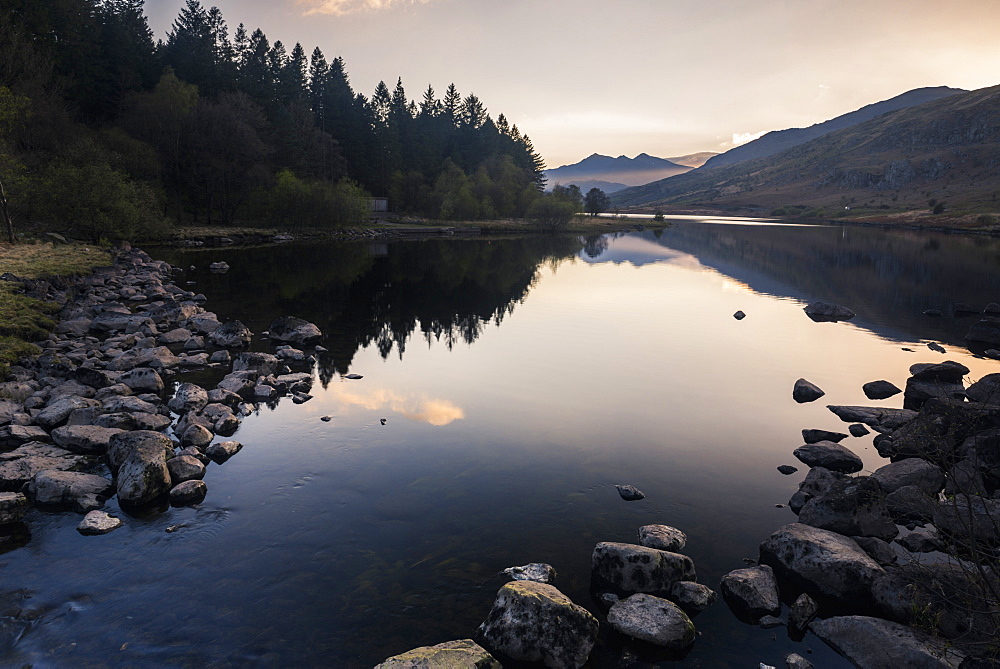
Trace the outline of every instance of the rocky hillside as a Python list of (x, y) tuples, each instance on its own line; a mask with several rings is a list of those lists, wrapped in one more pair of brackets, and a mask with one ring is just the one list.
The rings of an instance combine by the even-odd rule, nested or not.
[(619, 191), (612, 196), (614, 206), (692, 206), (770, 210), (783, 207), (788, 214), (806, 212), (828, 216), (845, 210), (881, 212), (907, 211), (992, 212), (1000, 210), (1000, 85), (942, 98), (924, 104), (887, 113), (851, 127), (839, 130), (770, 156), (712, 169), (706, 167), (639, 187)]

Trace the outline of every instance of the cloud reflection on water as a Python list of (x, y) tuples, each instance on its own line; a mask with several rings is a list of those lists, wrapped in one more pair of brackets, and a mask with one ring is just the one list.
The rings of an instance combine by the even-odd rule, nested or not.
[(410, 420), (421, 422), (440, 427), (465, 418), (464, 410), (448, 400), (443, 399), (419, 397), (409, 393), (401, 393), (385, 388), (362, 390), (351, 389), (345, 384), (330, 384), (326, 392), (335, 400), (344, 404), (372, 411), (381, 410), (392, 411)]

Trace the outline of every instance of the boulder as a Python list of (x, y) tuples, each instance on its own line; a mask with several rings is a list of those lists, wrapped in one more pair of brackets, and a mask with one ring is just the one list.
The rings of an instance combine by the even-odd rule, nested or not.
[(183, 414), (192, 411), (199, 410), (208, 404), (208, 394), (205, 389), (197, 385), (190, 383), (182, 383), (177, 386), (173, 397), (168, 401), (168, 407), (173, 411), (179, 414)]
[(18, 523), (22, 521), (24, 513), (27, 508), (27, 498), (22, 493), (16, 492), (0, 492), (0, 526), (14, 523)]
[(654, 645), (672, 649), (681, 649), (690, 645), (695, 640), (695, 626), (681, 608), (668, 600), (646, 594), (634, 594), (626, 599), (614, 603), (608, 612), (607, 621), (612, 628), (625, 635)]
[(139, 393), (160, 393), (164, 388), (164, 383), (161, 377), (154, 369), (148, 368), (135, 368), (124, 373), (118, 378), (118, 382), (125, 384), (133, 391)]
[(670, 590), (670, 599), (686, 610), (697, 613), (707, 608), (716, 601), (718, 597), (717, 593), (707, 586), (690, 581), (677, 581)]
[(849, 320), (855, 316), (855, 312), (848, 308), (840, 305), (819, 301), (815, 301), (803, 308), (804, 312), (813, 320), (819, 322), (834, 322), (844, 320)]
[(881, 467), (872, 474), (871, 478), (879, 484), (884, 492), (888, 494), (908, 485), (914, 485), (928, 495), (936, 494), (944, 486), (944, 474), (940, 467), (919, 458), (907, 458)]
[(723, 595), (733, 608), (740, 614), (747, 614), (755, 620), (764, 615), (778, 615), (781, 610), (777, 583), (772, 567), (765, 565), (733, 570), (722, 578), (720, 586)]
[(866, 383), (862, 386), (862, 390), (868, 399), (877, 400), (886, 399), (898, 394), (903, 391), (890, 382), (885, 380), (878, 380)]
[(21, 403), (3, 399), (0, 399), (0, 425), (11, 423), (15, 414), (21, 413), (23, 410), (23, 406)]
[(871, 433), (863, 424), (857, 423), (849, 426), (849, 431), (852, 437), (859, 438), (867, 435)]
[(843, 479), (845, 475), (820, 467), (812, 467), (807, 473), (797, 492), (791, 497), (788, 503), (793, 512), (798, 514), (808, 501), (828, 489), (833, 482)]
[(201, 480), (188, 480), (177, 485), (170, 489), (169, 494), (169, 500), (171, 505), (176, 506), (187, 506), (201, 503), (205, 498), (207, 494), (207, 485)]
[(616, 484), (616, 488), (621, 498), (626, 501), (637, 501), (645, 498), (644, 494), (634, 486), (627, 484)]
[(180, 455), (167, 460), (167, 466), (172, 484), (175, 485), (191, 480), (202, 480), (205, 474), (205, 466), (198, 458), (187, 455)]
[(986, 344), (995, 345), (1000, 344), (1000, 318), (992, 317), (986, 317), (971, 326), (964, 337), (968, 341), (978, 342)]
[(790, 475), (798, 471), (797, 467), (789, 465), (781, 465), (777, 467), (777, 471), (784, 475)]
[(188, 340), (192, 335), (191, 329), (183, 328), (176, 328), (159, 335), (157, 340), (159, 344), (168, 346), (180, 344)]
[(113, 396), (104, 400), (102, 404), (103, 412), (112, 413), (126, 412), (135, 413), (157, 413), (157, 406), (151, 403), (134, 396)]
[(916, 485), (908, 485), (898, 488), (886, 496), (886, 507), (891, 517), (898, 522), (904, 523), (910, 521), (924, 522), (932, 520), (937, 506), (937, 501)]
[(165, 435), (159, 432), (144, 430), (134, 430), (113, 435), (110, 440), (110, 446), (107, 454), (109, 467), (113, 473), (118, 473), (120, 467), (133, 451), (141, 450), (145, 452), (153, 453), (162, 452), (165, 460), (173, 455), (174, 443)]
[(236, 320), (222, 324), (208, 335), (211, 342), (217, 346), (224, 348), (242, 348), (248, 346), (252, 339), (252, 332), (244, 325), (240, 321)]
[(83, 513), (101, 507), (103, 499), (111, 495), (114, 489), (113, 482), (100, 476), (80, 472), (47, 470), (36, 474), (28, 484), (27, 489), (30, 496), (40, 505), (70, 506), (78, 512)]
[(921, 381), (938, 381), (946, 383), (961, 383), (966, 375), (970, 373), (969, 368), (957, 362), (948, 360), (940, 363), (917, 363), (910, 366), (909, 370), (912, 378)]
[(801, 593), (790, 608), (789, 615), (789, 624), (794, 630), (804, 631), (809, 623), (815, 616), (818, 612), (819, 608), (818, 604), (806, 593)]
[(897, 623), (867, 616), (841, 616), (813, 622), (809, 629), (836, 651), (859, 667), (906, 667), (910, 669), (937, 669), (958, 668), (965, 655), (944, 642)]
[(29, 442), (10, 452), (0, 454), (0, 491), (19, 491), (40, 472), (48, 470), (66, 471), (82, 467), (86, 462), (86, 458), (74, 455), (68, 451), (54, 446), (33, 442)]
[(676, 553), (630, 544), (607, 542), (597, 543), (592, 555), (592, 575), (611, 583), (615, 587), (624, 592), (666, 593), (672, 589), (673, 584), (679, 581), (696, 581), (694, 564), (690, 558)]
[(915, 377), (910, 377), (907, 381), (904, 394), (904, 408), (918, 410), (929, 400), (934, 398), (957, 399), (962, 400), (965, 396), (965, 388), (962, 382), (950, 382), (939, 380), (920, 380)]
[(240, 442), (231, 440), (212, 444), (206, 449), (206, 453), (216, 464), (221, 464), (237, 453), (243, 446)]
[(823, 441), (838, 443), (849, 436), (848, 434), (819, 429), (803, 429), (802, 432), (803, 441), (807, 444), (817, 443)]
[(918, 412), (912, 410), (875, 407), (828, 405), (828, 409), (830, 410), (845, 422), (854, 423), (862, 423), (876, 429), (884, 429), (890, 431), (896, 430), (917, 417)]
[(854, 452), (844, 446), (828, 441), (823, 441), (813, 444), (806, 444), (794, 450), (793, 455), (809, 467), (822, 467), (829, 470), (847, 474), (860, 471), (863, 467), (863, 462)]
[(374, 668), (376, 669), (429, 669), (433, 668), (450, 669), (502, 669), (502, 665), (491, 656), (487, 651), (470, 639), (446, 642), (433, 646), (416, 648), (399, 655), (388, 658)]
[(970, 401), (994, 405), (1000, 404), (1000, 373), (993, 373), (984, 376), (976, 382), (969, 386), (965, 393)]
[(871, 478), (862, 476), (835, 481), (824, 491), (807, 502), (798, 514), (800, 523), (850, 536), (872, 536), (889, 541), (899, 533), (891, 518), (885, 502), (885, 496), (878, 483)]
[(478, 635), (491, 647), (520, 662), (541, 662), (551, 669), (575, 669), (584, 665), (597, 638), (598, 622), (587, 610), (575, 604), (553, 586), (529, 581), (515, 581), (502, 586), (489, 614), (478, 630)]
[(814, 401), (825, 395), (824, 391), (814, 384), (802, 378), (800, 378), (794, 383), (792, 397), (798, 403), (806, 403)]
[(101, 389), (115, 384), (120, 375), (118, 372), (111, 371), (87, 367), (78, 367), (74, 372), (75, 378), (80, 382), (92, 388)]
[(934, 525), (941, 531), (950, 535), (957, 541), (967, 546), (980, 542), (1000, 542), (1000, 499), (988, 499), (977, 495), (957, 494), (945, 502), (938, 502), (934, 508), (933, 515)]
[(77, 527), (77, 531), (84, 535), (99, 535), (106, 534), (121, 526), (122, 522), (119, 518), (112, 516), (105, 512), (96, 509), (88, 512), (80, 522)]
[(76, 396), (59, 396), (52, 401), (33, 418), (37, 424), (43, 428), (51, 430), (65, 423), (73, 411), (78, 409), (98, 406), (102, 405), (99, 401)]
[(871, 604), (871, 586), (875, 578), (884, 572), (883, 568), (862, 550), (855, 541), (843, 535), (799, 523), (793, 523), (778, 529), (760, 545), (760, 562), (772, 567), (780, 578), (790, 580), (812, 597), (828, 599), (844, 607), (863, 608)]
[(242, 352), (234, 359), (232, 368), (234, 372), (251, 371), (260, 376), (266, 376), (274, 374), (278, 371), (280, 362), (276, 356), (270, 354), (257, 352)]
[(46, 442), (50, 441), (50, 437), (47, 431), (40, 427), (36, 426), (24, 426), (16, 424), (0, 426), (0, 449), (14, 449), (31, 442)]
[(664, 525), (647, 525), (639, 528), (638, 533), (639, 544), (646, 547), (672, 552), (678, 552), (685, 547), (687, 540), (686, 535), (681, 531), (675, 528)]
[(543, 563), (532, 563), (522, 566), (515, 566), (504, 569), (502, 573), (506, 574), (514, 580), (527, 580), (542, 583), (549, 583), (555, 579), (556, 575), (555, 569), (550, 565)]
[(273, 340), (295, 344), (304, 344), (322, 337), (322, 331), (315, 325), (302, 319), (294, 317), (280, 317), (271, 323), (268, 333), (269, 338)]
[(210, 444), (214, 436), (211, 430), (201, 425), (194, 424), (187, 427), (181, 435), (181, 444), (184, 446), (193, 446), (201, 448), (206, 447)]
[(106, 453), (110, 445), (110, 439), (116, 434), (123, 432), (121, 429), (107, 428), (94, 425), (73, 425), (60, 427), (53, 430), (51, 437), (55, 444), (72, 452), (85, 455), (98, 455)]
[(895, 552), (889, 543), (881, 539), (873, 537), (868, 537), (852, 536), (851, 538), (871, 557), (883, 567), (895, 563), (897, 559)]

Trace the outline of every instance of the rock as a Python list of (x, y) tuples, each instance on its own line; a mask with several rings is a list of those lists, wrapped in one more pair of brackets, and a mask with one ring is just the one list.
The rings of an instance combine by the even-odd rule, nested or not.
[(118, 372), (104, 370), (87, 367), (78, 367), (74, 372), (75, 378), (80, 382), (92, 388), (101, 389), (115, 384), (120, 375)]
[(491, 656), (487, 651), (470, 639), (446, 642), (433, 646), (416, 648), (399, 655), (388, 658), (374, 668), (377, 669), (428, 669), (437, 668), (446, 669), (450, 668), (461, 669), (502, 669), (502, 665)]
[(18, 523), (22, 521), (24, 513), (27, 508), (27, 498), (22, 494), (18, 492), (0, 492), (0, 526), (14, 523)]
[(943, 316), (943, 310), (931, 308), (923, 311), (923, 315), (930, 317), (939, 317)]
[(550, 669), (578, 668), (584, 665), (597, 638), (598, 621), (585, 609), (575, 604), (553, 586), (529, 581), (515, 581), (502, 586), (489, 614), (478, 630), (478, 635), (491, 646), (518, 662), (542, 662)]
[(822, 467), (813, 467), (808, 472), (798, 490), (790, 499), (788, 504), (794, 513), (798, 514), (807, 502), (812, 498), (828, 489), (833, 482), (845, 478), (843, 474), (831, 471)]
[(848, 308), (839, 305), (817, 301), (807, 305), (804, 309), (805, 313), (813, 320), (818, 322), (827, 321), (834, 322), (842, 320), (849, 320), (855, 316), (855, 312)]
[(690, 581), (677, 581), (670, 590), (670, 599), (686, 610), (697, 614), (707, 608), (716, 601), (718, 597), (717, 593), (707, 586)]
[(848, 474), (860, 471), (863, 467), (863, 462), (853, 451), (841, 445), (827, 441), (823, 441), (813, 444), (806, 444), (794, 450), (793, 455), (806, 465), (812, 467), (823, 467), (829, 470)]
[(780, 528), (760, 545), (760, 562), (772, 567), (779, 577), (789, 579), (813, 597), (826, 598), (846, 607), (855, 608), (863, 607), (871, 603), (871, 584), (878, 575), (884, 573), (884, 569), (862, 550), (852, 539), (836, 533), (799, 523), (793, 523)]
[(947, 501), (937, 503), (933, 512), (933, 522), (938, 529), (967, 546), (975, 543), (1000, 541), (1000, 504), (1000, 499), (987, 499), (977, 495), (957, 494)]
[(51, 430), (65, 423), (72, 412), (77, 409), (99, 406), (102, 404), (96, 400), (73, 396), (60, 396), (51, 402), (34, 417), (35, 422), (44, 429)]
[(206, 449), (206, 453), (216, 464), (221, 464), (237, 453), (243, 446), (239, 441), (223, 441), (211, 445)]
[(986, 357), (992, 359), (1000, 360), (1000, 349), (990, 348), (992, 349), (987, 349), (982, 353)]
[(694, 564), (690, 558), (676, 553), (630, 544), (607, 542), (601, 542), (596, 545), (592, 555), (592, 575), (607, 581), (620, 590), (626, 592), (665, 593), (670, 591), (674, 583), (681, 581), (696, 581)]
[(880, 565), (885, 566), (895, 563), (897, 559), (895, 553), (889, 543), (881, 539), (874, 537), (868, 537), (852, 536), (851, 538), (871, 557)]
[(175, 345), (180, 344), (190, 339), (192, 335), (192, 331), (186, 328), (176, 328), (159, 335), (157, 342), (163, 345)]
[(156, 413), (157, 407), (151, 403), (145, 401), (137, 397), (131, 396), (113, 396), (103, 401), (102, 406), (103, 411), (110, 413), (128, 412), (133, 413)]
[(201, 448), (208, 446), (214, 437), (213, 433), (207, 428), (201, 425), (194, 424), (187, 427), (181, 436), (181, 444), (185, 446), (193, 446)]
[(123, 432), (121, 429), (107, 428), (94, 425), (74, 425), (55, 428), (51, 436), (55, 444), (72, 452), (85, 455), (98, 455), (106, 453), (110, 445), (110, 439), (116, 434)]
[(784, 622), (778, 617), (770, 615), (765, 615), (758, 620), (757, 623), (762, 629), (770, 629), (784, 625)]
[(556, 573), (552, 566), (544, 563), (531, 563), (527, 565), (511, 567), (504, 569), (502, 573), (509, 575), (513, 580), (522, 580), (533, 581), (541, 583), (549, 583), (555, 579)]
[(200, 480), (188, 480), (177, 485), (170, 489), (169, 494), (170, 504), (174, 506), (187, 506), (201, 503), (205, 498), (207, 494), (207, 484)]
[(786, 669), (814, 669), (814, 665), (802, 656), (796, 653), (790, 653), (785, 659)]
[(39, 505), (71, 506), (74, 510), (83, 513), (101, 506), (101, 500), (109, 496), (114, 488), (113, 482), (100, 476), (78, 472), (47, 470), (36, 474), (27, 486), (28, 493)]
[(943, 642), (897, 623), (867, 616), (840, 616), (812, 622), (810, 629), (836, 651), (859, 667), (904, 667), (916, 669), (957, 668), (965, 655)]
[(919, 529), (898, 538), (894, 541), (911, 553), (927, 553), (942, 550), (942, 545), (935, 533), (928, 529), (922, 530)]
[(209, 358), (209, 363), (216, 363), (227, 364), (231, 362), (231, 356), (228, 350), (223, 349), (213, 352)]
[(199, 480), (203, 479), (205, 472), (205, 467), (200, 460), (189, 455), (180, 455), (167, 460), (167, 466), (172, 484), (176, 486), (177, 484), (192, 480)]
[(646, 547), (672, 552), (678, 552), (684, 548), (687, 541), (686, 535), (681, 531), (675, 528), (664, 525), (647, 525), (639, 528), (638, 533), (639, 544)]
[(108, 453), (108, 459), (111, 470), (117, 474), (117, 487), (120, 502), (136, 505), (145, 503), (168, 491), (170, 486), (170, 476), (166, 464), (167, 457), (173, 453), (173, 442), (161, 433), (150, 431), (133, 431), (113, 435)]
[(910, 377), (907, 381), (904, 396), (904, 408), (918, 410), (929, 400), (934, 398), (957, 399), (965, 399), (965, 386), (960, 382), (955, 383), (938, 380), (919, 380), (915, 377)]
[(757, 619), (766, 614), (777, 615), (781, 610), (776, 580), (772, 567), (765, 565), (733, 570), (722, 578), (720, 586), (724, 597), (739, 613), (748, 614), (750, 618)]
[(227, 375), (217, 385), (217, 389), (225, 391), (232, 394), (243, 395), (251, 395), (256, 383), (255, 375), (251, 373), (240, 372), (236, 372)]
[(921, 381), (938, 381), (946, 383), (961, 383), (964, 377), (970, 373), (970, 369), (959, 363), (950, 360), (939, 363), (917, 363), (910, 366), (909, 370), (911, 374), (911, 378)]
[(208, 335), (211, 342), (217, 346), (224, 348), (242, 348), (249, 345), (252, 339), (252, 332), (238, 320), (225, 323), (217, 328)]
[(211, 313), (199, 313), (188, 318), (186, 324), (189, 330), (193, 333), (198, 333), (204, 335), (210, 335), (220, 328), (222, 325), (218, 320), (215, 314)]
[(114, 357), (108, 364), (107, 369), (114, 371), (126, 371), (138, 367), (147, 366), (162, 370), (172, 368), (178, 364), (178, 359), (165, 345), (154, 348), (134, 348)]
[(611, 627), (624, 635), (666, 648), (679, 649), (689, 646), (695, 640), (695, 626), (687, 615), (675, 604), (665, 599), (646, 594), (635, 594), (612, 605), (606, 618)]
[(966, 389), (965, 394), (970, 401), (994, 405), (1000, 405), (1000, 373), (993, 373), (984, 376)]
[(743, 311), (739, 310), (733, 314), (733, 317), (737, 320), (743, 320), (746, 316), (746, 315)]
[(50, 441), (50, 436), (43, 428), (36, 426), (25, 426), (14, 424), (0, 426), (0, 448), (5, 449), (11, 449), (16, 448), (30, 442), (46, 442)]
[(852, 436), (858, 438), (868, 435), (870, 432), (863, 424), (857, 423), (849, 426), (849, 431)]
[(800, 523), (850, 536), (872, 536), (887, 540), (896, 536), (898, 532), (886, 506), (884, 494), (876, 481), (864, 476), (835, 481), (825, 491), (809, 500), (800, 511), (799, 516)]
[(268, 330), (269, 339), (296, 344), (304, 344), (322, 337), (322, 333), (316, 325), (302, 319), (293, 317), (281, 317), (272, 322)]
[(135, 368), (124, 373), (118, 378), (118, 382), (125, 384), (133, 391), (139, 393), (160, 393), (164, 388), (164, 382), (158, 373), (154, 370), (150, 368)]
[(946, 353), (946, 349), (939, 344), (935, 342), (927, 343), (927, 348), (933, 351), (938, 352), (943, 354)]
[(917, 417), (918, 411), (903, 409), (892, 409), (875, 407), (828, 405), (828, 409), (830, 410), (845, 422), (855, 422), (862, 423), (876, 429), (896, 430)]
[(898, 488), (886, 496), (886, 506), (892, 518), (899, 522), (915, 521), (924, 522), (932, 520), (938, 503), (918, 486), (908, 485)]
[(623, 500), (628, 501), (635, 501), (644, 499), (645, 495), (639, 490), (633, 486), (626, 484), (622, 485), (616, 484), (616, 489)]
[(849, 436), (847, 434), (819, 429), (802, 429), (802, 435), (804, 442), (808, 444), (815, 443), (822, 441), (828, 441), (838, 443)]
[(228, 271), (231, 267), (224, 261), (214, 262), (209, 264), (209, 270), (213, 273), (224, 273)]
[(29, 442), (10, 452), (0, 454), (0, 491), (19, 492), (37, 473), (48, 470), (66, 471), (81, 467), (87, 462), (86, 458), (74, 455), (68, 451), (52, 446), (35, 442)]
[(272, 386), (264, 383), (259, 383), (253, 387), (253, 397), (259, 399), (271, 399), (276, 398), (279, 394), (278, 390)]
[(886, 399), (898, 394), (903, 391), (890, 382), (885, 380), (878, 380), (866, 383), (862, 387), (863, 391), (868, 399), (877, 400)]
[(826, 394), (819, 387), (804, 379), (800, 378), (794, 383), (792, 397), (798, 403), (806, 403), (815, 401)]
[(1000, 344), (1000, 318), (990, 317), (986, 317), (972, 325), (965, 335), (964, 339), (968, 341), (978, 342), (995, 345)]
[(808, 624), (815, 616), (818, 612), (819, 608), (818, 604), (806, 593), (801, 593), (790, 608), (789, 617), (789, 623), (792, 628), (804, 632)]
[(206, 390), (197, 385), (190, 383), (182, 383), (177, 386), (173, 397), (168, 401), (168, 407), (173, 411), (179, 414), (183, 414), (192, 411), (196, 411), (208, 404), (208, 394)]
[(873, 473), (871, 478), (878, 482), (884, 492), (888, 494), (893, 492), (904, 486), (915, 485), (923, 492), (929, 495), (936, 494), (944, 486), (944, 474), (940, 467), (919, 458), (907, 458), (881, 467)]
[(781, 465), (777, 467), (777, 471), (784, 475), (789, 475), (798, 471), (798, 468), (790, 465)]
[(88, 512), (80, 522), (77, 527), (77, 531), (84, 535), (99, 535), (106, 534), (116, 529), (122, 525), (122, 521), (118, 518), (110, 515), (106, 512), (94, 509)]

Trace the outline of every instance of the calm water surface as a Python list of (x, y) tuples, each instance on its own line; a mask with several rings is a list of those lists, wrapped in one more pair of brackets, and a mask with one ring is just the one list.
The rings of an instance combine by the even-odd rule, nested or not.
[[(974, 378), (1000, 370), (1000, 362), (973, 357), (961, 340), (972, 319), (950, 316), (952, 302), (1000, 302), (1000, 244), (994, 239), (851, 228), (718, 225), (686, 221), (664, 231), (589, 238), (440, 239), (370, 244), (336, 243), (153, 253), (187, 270), (177, 279), (208, 295), (207, 307), (260, 333), (276, 315), (296, 315), (317, 323), (326, 335), (311, 402), (260, 407), (235, 436), (246, 446), (233, 460), (207, 469), (208, 499), (198, 508), (153, 512), (104, 537), (81, 537), (70, 514), (30, 513), (31, 542), (0, 556), (0, 664), (47, 666), (367, 666), (412, 647), (472, 636), (488, 612), (508, 566), (541, 560), (556, 566), (558, 588), (597, 614), (589, 592), (589, 556), (597, 541), (634, 541), (639, 525), (664, 522), (686, 531), (700, 581), (716, 588), (722, 575), (756, 556), (759, 541), (795, 516), (783, 505), (804, 474), (783, 477), (774, 467), (792, 462), (802, 428), (844, 428), (824, 404), (868, 404), (860, 385), (883, 377), (902, 387), (912, 363), (953, 358), (972, 368)], [(701, 635), (684, 658), (624, 654), (623, 640), (604, 629), (589, 666), (778, 666), (793, 649), (823, 667), (849, 666), (812, 635), (793, 641), (784, 629), (764, 630), (739, 623), (722, 601), (694, 619)], [(851, 323), (813, 323), (801, 308), (815, 298), (846, 304), (859, 313)], [(805, 376), (828, 393), (816, 404), (799, 405), (791, 400), (792, 384)], [(883, 464), (866, 437), (845, 442), (873, 469)], [(647, 493), (645, 501), (625, 503), (616, 494), (615, 483), (631, 483)], [(233, 266), (224, 276), (206, 271), (218, 259)], [(211, 385), (222, 375), (207, 371), (188, 378)], [(946, 357), (925, 348), (933, 340), (949, 349)], [(942, 319), (921, 316), (931, 306), (947, 311)]]

